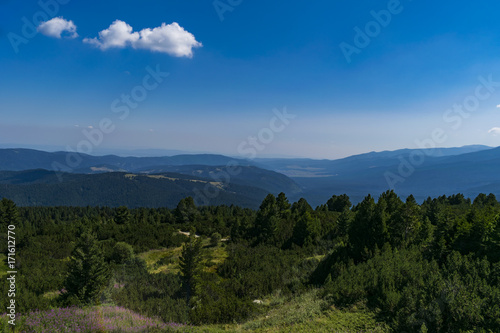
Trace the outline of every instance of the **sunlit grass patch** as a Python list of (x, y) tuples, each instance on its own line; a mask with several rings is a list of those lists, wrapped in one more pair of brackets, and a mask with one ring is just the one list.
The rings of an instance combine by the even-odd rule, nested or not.
[(50, 291), (43, 294), (43, 297), (49, 299), (54, 299), (58, 297), (58, 296), (62, 293), (58, 290), (54, 291)]
[(312, 290), (294, 298), (287, 300), (281, 294), (274, 295), (268, 300), (264, 300), (264, 304), (269, 304), (269, 310), (263, 315), (240, 326), (241, 331), (270, 332), (288, 332), (292, 333), (299, 332), (330, 332), (388, 332), (390, 331), (386, 325), (377, 321), (374, 314), (362, 309), (343, 310), (339, 310), (327, 307), (326, 303), (318, 294), (319, 290)]
[[(167, 273), (176, 274), (180, 272), (179, 261), (182, 251), (182, 247), (175, 247), (177, 248), (172, 248), (152, 250), (138, 254), (138, 256), (146, 262), (147, 268), (150, 273)], [(203, 240), (203, 248), (202, 253), (205, 259), (204, 264), (204, 270), (208, 272), (215, 272), (218, 266), (226, 260), (228, 256), (225, 246), (219, 246), (213, 247), (209, 245), (209, 240)]]
[(317, 260), (318, 262), (325, 258), (326, 255), (324, 254), (320, 255), (316, 255), (311, 257), (309, 257), (304, 260)]
[(174, 274), (179, 272), (179, 258), (182, 251), (182, 247), (178, 247), (174, 248), (162, 249), (155, 250), (151, 250), (137, 255), (146, 262), (147, 268), (150, 273), (174, 273)]

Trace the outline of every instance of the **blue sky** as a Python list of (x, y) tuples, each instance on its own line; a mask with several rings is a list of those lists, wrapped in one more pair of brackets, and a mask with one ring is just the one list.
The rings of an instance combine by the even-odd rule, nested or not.
[[(365, 152), (419, 147), (419, 141), (447, 147), (474, 144), (500, 146), (500, 83), (500, 46), (499, 3), (491, 0), (461, 1), (392, 0), (388, 1), (298, 1), (224, 0), (100, 1), (52, 0), (40, 3), (3, 0), (0, 4), (0, 145), (80, 150), (97, 154), (115, 149), (153, 148), (211, 152), (239, 156), (254, 146), (258, 156), (297, 156), (319, 158), (334, 158)], [(115, 109), (123, 96), (143, 92), (144, 79), (149, 73), (148, 69), (170, 73), (129, 108), (126, 118)], [(290, 118), (271, 129), (277, 110), (283, 114), (285, 107)], [(103, 133), (99, 125), (104, 119), (113, 130)], [(439, 141), (432, 138), (437, 128), (444, 133)], [(447, 111), (470, 102), (465, 111)], [(345, 57), (345, 44), (357, 50)], [(32, 35), (25, 21), (39, 29)], [(491, 82), (486, 88), (479, 77)]]

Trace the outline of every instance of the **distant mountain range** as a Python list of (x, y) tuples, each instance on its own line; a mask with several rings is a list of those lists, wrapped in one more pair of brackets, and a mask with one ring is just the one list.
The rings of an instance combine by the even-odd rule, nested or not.
[(91, 168), (108, 168), (112, 170), (128, 171), (133, 172), (141, 169), (169, 165), (208, 165), (215, 166), (226, 165), (231, 162), (241, 165), (249, 165), (248, 161), (228, 157), (221, 155), (206, 154), (192, 155), (177, 155), (169, 157), (120, 157), (115, 155), (95, 156), (84, 154), (74, 154), (66, 152), (52, 152), (54, 153), (28, 149), (0, 149), (0, 170), (11, 171), (19, 171), (33, 169), (60, 170), (65, 170), (69, 172), (87, 172)]
[(207, 154), (179, 155), (164, 157), (135, 157), (72, 155), (65, 152), (52, 153), (28, 149), (0, 149), (0, 197), (9, 197), (20, 205), (97, 205), (143, 207), (167, 206), (173, 208), (182, 197), (198, 195), (199, 204), (234, 204), (246, 207), (256, 208), (267, 194), (285, 192), (292, 202), (303, 196), (313, 206), (325, 203), (333, 194), (347, 193), (353, 202), (358, 202), (369, 193), (376, 196), (392, 187), (402, 198), (412, 194), (420, 201), (428, 197), (458, 193), (473, 197), (480, 193), (493, 193), (500, 198), (500, 149), (483, 146), (466, 146), (458, 148), (441, 148), (421, 150), (410, 149), (367, 153), (336, 160), (290, 159), (256, 159), (251, 161), (219, 155)]
[(256, 160), (260, 164), (289, 176), (303, 188), (302, 196), (315, 205), (325, 202), (332, 194), (347, 193), (354, 202), (360, 201), (369, 193), (376, 196), (388, 189), (394, 189), (400, 196), (404, 197), (413, 194), (420, 202), (429, 196), (433, 197), (448, 194), (462, 193), (467, 196), (473, 197), (482, 192), (493, 193), (500, 196), (500, 148), (493, 148), (485, 146), (466, 146), (459, 148), (443, 148), (418, 150), (406, 149), (394, 151), (374, 152), (349, 157), (337, 160)]

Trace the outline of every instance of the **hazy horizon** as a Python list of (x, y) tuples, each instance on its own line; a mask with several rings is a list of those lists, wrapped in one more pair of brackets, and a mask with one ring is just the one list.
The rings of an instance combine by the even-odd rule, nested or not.
[[(234, 155), (210, 151), (185, 151), (174, 149), (151, 149), (147, 148), (127, 149), (115, 149), (112, 148), (108, 149), (97, 150), (88, 155), (97, 156), (114, 155), (122, 157), (159, 157), (181, 155), (197, 155), (201, 154), (222, 155), (234, 158), (240, 158), (245, 159), (245, 156)], [(302, 159), (325, 160), (332, 160), (341, 159), (353, 156), (371, 153), (375, 153), (396, 151), (408, 149), (421, 149), (419, 148), (402, 148), (390, 150), (388, 149), (373, 151), (366, 151), (336, 158), (317, 158), (302, 156), (272, 155), (260, 154), (255, 157), (257, 159)], [(0, 144), (0, 149), (30, 149), (52, 153), (53, 152), (69, 152), (62, 147), (50, 146), (28, 145), (4, 144)], [(498, 146), (490, 146), (475, 144), (471, 144), (458, 147), (433, 147), (436, 149), (450, 149), (470, 147), (488, 147), (485, 149), (494, 149)]]

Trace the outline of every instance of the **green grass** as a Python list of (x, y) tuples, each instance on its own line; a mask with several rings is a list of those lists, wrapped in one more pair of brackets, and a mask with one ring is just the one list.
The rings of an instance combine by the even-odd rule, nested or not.
[(58, 297), (61, 293), (60, 291), (50, 291), (43, 294), (44, 299), (45, 298), (50, 299), (54, 299)]
[(267, 332), (388, 332), (387, 327), (377, 322), (373, 314), (367, 311), (354, 308), (349, 311), (343, 311), (328, 307), (319, 294), (320, 290), (312, 290), (289, 300), (285, 299), (279, 294), (274, 295), (270, 300), (264, 302), (264, 304), (269, 303), (269, 311), (261, 317), (243, 324), (241, 327), (243, 331)]
[(142, 253), (137, 256), (144, 260), (145, 260), (149, 273), (171, 273), (175, 274), (179, 272), (179, 258), (181, 254), (182, 247), (177, 247), (175, 248), (162, 249), (156, 250), (152, 250)]
[(309, 257), (304, 260), (314, 260), (314, 259), (318, 261), (319, 261), (323, 260), (326, 256), (326, 254), (320, 254), (322, 255), (317, 255), (310, 257)]
[(205, 266), (204, 270), (208, 272), (215, 273), (219, 265), (220, 265), (227, 259), (228, 255), (225, 246), (219, 246), (213, 247), (208, 246), (203, 248), (205, 258), (204, 262), (204, 266)]
[[(182, 247), (178, 247), (174, 248), (152, 250), (138, 254), (138, 256), (145, 261), (149, 272), (152, 273), (168, 273), (177, 274), (179, 271), (179, 260), (182, 251)], [(211, 248), (209, 239), (203, 239), (203, 251), (204, 261), (203, 263), (207, 272), (215, 272), (218, 266), (224, 262), (228, 256), (225, 246), (221, 245)]]

